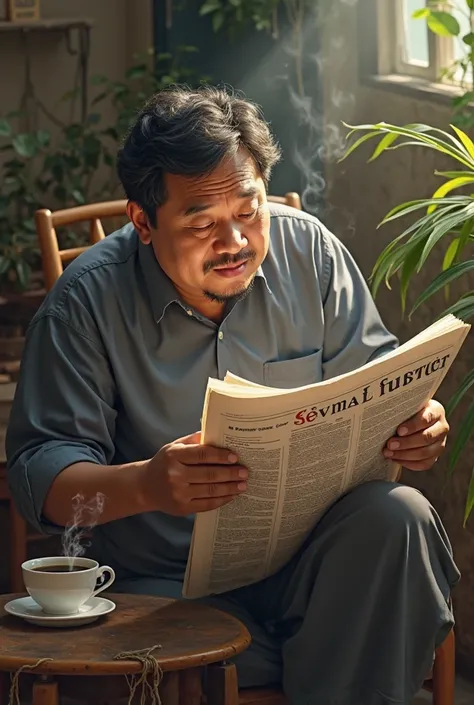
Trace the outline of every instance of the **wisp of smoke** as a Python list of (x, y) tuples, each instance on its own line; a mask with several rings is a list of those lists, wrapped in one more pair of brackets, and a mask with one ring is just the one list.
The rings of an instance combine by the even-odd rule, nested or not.
[(102, 493), (97, 493), (92, 499), (85, 503), (84, 495), (78, 494), (73, 498), (73, 517), (71, 523), (67, 525), (62, 536), (62, 551), (63, 555), (71, 559), (70, 566), (72, 569), (74, 559), (83, 555), (88, 545), (83, 542), (84, 534), (95, 527), (102, 512), (104, 507), (105, 497)]
[[(306, 91), (296, 90), (293, 81), (287, 76), (286, 84), (292, 105), (305, 135), (304, 139), (294, 146), (292, 155), (295, 165), (303, 177), (302, 204), (306, 211), (317, 214), (321, 207), (322, 198), (327, 187), (323, 172), (324, 166), (339, 160), (346, 151), (345, 135), (342, 126), (342, 120), (347, 118), (354, 106), (354, 95), (334, 85), (325, 99), (330, 102), (325, 111)], [(325, 39), (330, 48), (329, 55), (323, 51), (305, 51), (305, 64), (310, 69), (305, 82), (314, 84), (314, 80), (323, 85), (326, 72), (330, 72), (333, 85), (339, 75), (343, 77), (348, 62), (352, 60), (347, 49), (343, 32), (334, 34), (334, 28), (340, 26), (344, 7), (353, 9), (359, 0), (333, 0), (332, 2), (316, 5), (313, 13), (308, 12), (305, 18), (305, 46), (311, 46), (311, 37), (316, 35)], [(290, 46), (285, 47), (289, 55), (294, 58), (294, 47)], [(348, 231), (353, 231), (353, 226), (348, 222)], [(348, 221), (353, 219), (346, 213)], [(328, 121), (329, 111), (332, 115)]]

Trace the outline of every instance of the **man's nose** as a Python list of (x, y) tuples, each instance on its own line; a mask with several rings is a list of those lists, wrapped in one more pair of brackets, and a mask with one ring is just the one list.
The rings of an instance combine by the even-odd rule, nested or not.
[(214, 247), (217, 253), (222, 253), (227, 252), (233, 254), (235, 254), (247, 246), (248, 242), (247, 238), (242, 234), (240, 230), (233, 225), (228, 225), (220, 230), (216, 241)]

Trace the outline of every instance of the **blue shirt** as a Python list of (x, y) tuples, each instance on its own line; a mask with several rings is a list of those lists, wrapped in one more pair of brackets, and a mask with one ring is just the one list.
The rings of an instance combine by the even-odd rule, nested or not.
[[(67, 466), (82, 461), (104, 464), (119, 464), (150, 458), (166, 443), (199, 430), (204, 394), (209, 376), (222, 379), (228, 370), (255, 383), (287, 388), (312, 383), (352, 370), (397, 346), (397, 340), (384, 327), (364, 279), (348, 251), (315, 217), (290, 208), (271, 204), (270, 248), (246, 297), (232, 304), (220, 325), (209, 320), (185, 304), (157, 262), (150, 246), (142, 245), (131, 223), (108, 237), (71, 263), (39, 309), (28, 330), (21, 371), (7, 434), (8, 477), (12, 495), (22, 515), (38, 529), (52, 533), (62, 530), (46, 522), (42, 514), (43, 503), (54, 478)], [(179, 580), (184, 576), (194, 517), (174, 517), (156, 512), (137, 515), (99, 526), (94, 530), (93, 555), (113, 566), (119, 577), (137, 575)]]

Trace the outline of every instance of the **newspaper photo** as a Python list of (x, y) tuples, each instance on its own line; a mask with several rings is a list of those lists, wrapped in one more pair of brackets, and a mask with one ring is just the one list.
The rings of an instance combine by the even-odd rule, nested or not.
[(206, 391), (202, 423), (202, 443), (233, 450), (249, 472), (247, 491), (219, 509), (201, 513), (196, 516), (182, 595), (193, 598), (229, 591), (261, 580), (278, 571), (297, 553), (325, 511), (342, 494), (361, 483), (376, 479), (395, 480), (401, 468), (383, 456), (383, 448), (398, 426), (419, 411), (435, 394), (462, 346), (471, 327), (449, 314), (397, 349), (350, 373), (298, 389), (278, 389), (257, 385), (229, 374), (223, 381), (210, 379)]

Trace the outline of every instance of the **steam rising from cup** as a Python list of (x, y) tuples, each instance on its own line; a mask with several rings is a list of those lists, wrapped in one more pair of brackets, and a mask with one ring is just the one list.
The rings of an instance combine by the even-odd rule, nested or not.
[(77, 494), (73, 499), (73, 515), (71, 523), (66, 526), (61, 538), (62, 544), (62, 554), (71, 559), (70, 567), (72, 568), (73, 560), (78, 557), (83, 556), (90, 543), (84, 542), (85, 534), (96, 526), (99, 518), (103, 511), (105, 499), (105, 495), (101, 493), (97, 493), (94, 497), (87, 502), (82, 494)]

